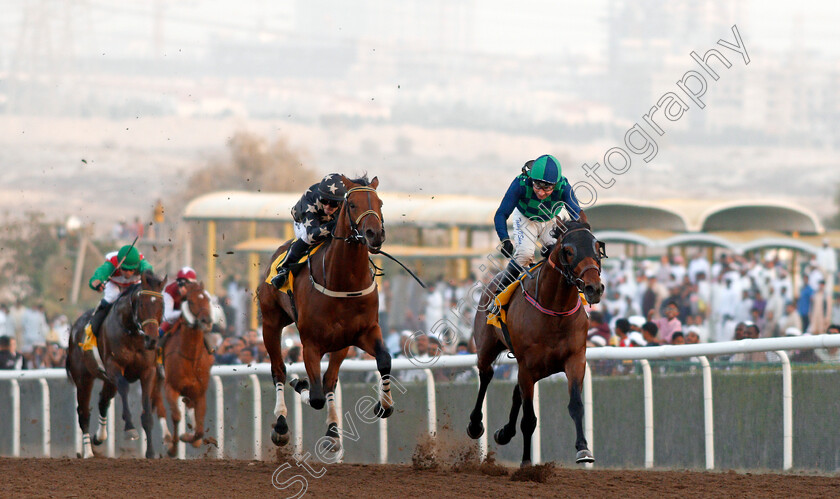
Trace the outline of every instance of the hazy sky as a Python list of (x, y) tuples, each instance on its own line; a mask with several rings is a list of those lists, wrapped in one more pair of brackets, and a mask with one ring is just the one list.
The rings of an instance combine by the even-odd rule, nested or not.
[[(259, 36), (266, 40), (289, 34), (293, 28), (297, 2), (260, 0), (244, 2), (213, 0), (123, 0), (119, 2), (88, 0), (0, 0), (0, 42), (0, 56), (6, 64), (18, 46), (25, 6), (44, 5), (54, 46), (69, 39), (78, 54), (106, 49), (115, 55), (150, 56), (153, 49), (156, 5), (160, 5), (164, 20), (162, 36), (167, 50), (179, 49), (201, 54), (212, 37), (234, 38)], [(608, 15), (608, 1), (528, 0), (513, 3), (500, 0), (476, 0), (472, 5), (473, 31), (472, 35), (476, 48), (482, 52), (517, 55), (536, 55), (586, 51), (592, 54), (604, 54), (607, 34), (603, 21)], [(787, 50), (796, 38), (807, 48), (835, 56), (840, 50), (840, 2), (826, 1), (753, 0), (740, 3), (740, 18), (731, 21), (741, 27), (753, 46), (771, 50)], [(313, 0), (332, 22), (320, 33), (306, 33), (314, 39), (340, 37), (387, 41), (387, 33), (364, 29), (371, 24), (355, 15), (352, 3), (335, 0)], [(391, 12), (380, 12), (384, 18), (404, 12), (411, 4), (395, 1)], [(66, 12), (72, 12), (72, 37), (67, 37)], [(30, 29), (39, 24), (31, 10)], [(710, 2), (705, 5), (730, 5), (730, 1)], [(798, 21), (798, 30), (794, 28), (794, 21)]]

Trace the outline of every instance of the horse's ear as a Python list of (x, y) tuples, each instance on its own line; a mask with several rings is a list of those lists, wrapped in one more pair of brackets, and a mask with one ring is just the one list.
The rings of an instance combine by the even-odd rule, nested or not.
[(346, 176), (342, 175), (341, 176), (341, 180), (344, 185), (346, 189), (348, 189), (352, 188), (355, 184), (349, 180)]
[(165, 274), (161, 282), (162, 285), (165, 285), (167, 281), (168, 277), (168, 273), (166, 274)]
[(375, 189), (377, 188), (379, 184), (378, 178), (376, 175), (370, 182), (370, 186)]
[(580, 221), (588, 224), (588, 220), (583, 210), (582, 209), (579, 213), (579, 219)]

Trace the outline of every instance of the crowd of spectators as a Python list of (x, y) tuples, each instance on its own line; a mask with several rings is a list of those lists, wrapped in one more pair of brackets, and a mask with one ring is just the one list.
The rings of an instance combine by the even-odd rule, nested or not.
[(16, 303), (10, 307), (5, 304), (0, 304), (0, 369), (29, 369), (63, 367), (69, 335), (69, 323), (66, 316), (58, 315), (48, 320), (43, 306), (39, 304), (32, 307), (25, 306), (21, 303)]

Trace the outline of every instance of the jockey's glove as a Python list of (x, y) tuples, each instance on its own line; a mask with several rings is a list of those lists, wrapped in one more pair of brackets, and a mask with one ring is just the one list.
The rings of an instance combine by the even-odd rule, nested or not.
[(501, 252), (506, 258), (511, 258), (513, 255), (514, 249), (512, 241), (510, 239), (506, 239), (502, 241)]

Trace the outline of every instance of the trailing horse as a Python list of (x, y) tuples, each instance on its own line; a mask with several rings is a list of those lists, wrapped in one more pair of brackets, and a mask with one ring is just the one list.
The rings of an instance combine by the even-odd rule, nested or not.
[[(330, 440), (332, 450), (338, 451), (338, 417), (334, 396), (340, 364), (347, 357), (349, 346), (355, 346), (375, 357), (381, 378), (378, 401), (373, 412), (383, 419), (393, 412), (390, 384), (391, 357), (384, 344), (378, 321), (378, 292), (369, 264), (369, 253), (378, 253), (386, 237), (381, 210), (382, 203), (377, 194), (378, 178), (368, 182), (366, 178), (350, 180), (342, 175), (342, 181), (347, 189), (345, 200), (337, 217), (333, 237), (325, 242), (323, 247), (312, 255), (294, 278), (293, 299), (266, 282), (273, 268), (268, 268), (257, 291), (263, 322), (264, 343), (270, 358), (272, 374), (276, 389), (275, 422), (270, 436), (277, 446), (286, 444), (289, 439), (284, 392), (286, 370), (281, 351), (280, 337), (284, 327), (295, 321), (300, 332), (303, 358), (309, 380), (292, 380), (292, 385), (306, 403), (316, 410), (328, 405), (327, 436)], [(323, 355), (330, 353), (328, 369), (321, 380), (320, 362)], [(290, 244), (286, 243), (277, 250), (272, 258), (276, 259)]]
[(523, 434), (522, 467), (531, 465), (531, 440), (537, 421), (533, 404), (534, 383), (558, 372), (566, 372), (570, 398), (568, 409), (576, 427), (576, 463), (594, 462), (583, 432), (583, 407), (581, 392), (585, 370), (588, 317), (582, 306), (579, 292), (592, 304), (599, 302), (604, 290), (600, 277), (600, 259), (605, 256), (603, 243), (597, 241), (583, 215), (582, 221), (567, 222), (551, 230), (558, 240), (543, 264), (535, 272), (535, 279), (524, 279), (508, 303), (506, 323), (510, 339), (499, 329), (487, 323), (487, 309), (493, 298), (492, 289), (482, 299), (474, 321), (474, 329), (480, 385), (475, 407), (471, 414), (467, 434), (475, 440), (483, 434), (482, 405), (488, 386), (494, 374), (492, 363), (505, 349), (514, 352), (518, 363), (518, 381), (514, 388), (513, 403), (508, 423), (493, 434), (498, 445), (508, 444), (515, 434), (519, 409), (523, 408), (521, 427)]
[[(139, 437), (132, 424), (128, 401), (128, 384), (140, 379), (142, 390), (142, 411), (141, 420), (147, 441), (146, 458), (154, 458), (154, 450), (151, 436), (153, 421), (151, 412), (154, 404), (160, 413), (162, 406), (160, 394), (156, 387), (156, 364), (154, 348), (163, 311), (162, 291), (165, 279), (160, 279), (151, 272), (143, 272), (140, 282), (126, 289), (111, 307), (99, 331), (97, 347), (105, 368), (105, 375), (100, 372), (92, 355), (85, 355), (80, 345), (84, 340), (84, 330), (93, 311), (86, 311), (73, 325), (71, 329), (66, 369), (77, 389), (77, 404), (78, 422), (83, 434), (83, 458), (93, 457), (91, 442), (97, 446), (107, 439), (107, 410), (115, 394), (119, 391), (123, 404), (123, 417), (128, 438), (133, 440)], [(90, 405), (93, 382), (97, 377), (104, 382), (99, 399), (99, 429), (92, 439), (89, 433)]]
[[(181, 306), (182, 314), (169, 333), (171, 335), (164, 347), (164, 365), (166, 374), (164, 388), (173, 423), (174, 435), (170, 434), (165, 418), (160, 419), (168, 454), (173, 457), (177, 452), (178, 440), (191, 444), (196, 448), (202, 446), (204, 431), (204, 419), (206, 411), (206, 393), (209, 382), (210, 372), (214, 359), (205, 345), (205, 336), (211, 331), (213, 323), (212, 305), (202, 283), (186, 282), (186, 293)], [(192, 433), (178, 435), (178, 426), (182, 416), (178, 407), (177, 400), (179, 396), (184, 396), (187, 412), (187, 421), (192, 427)]]

